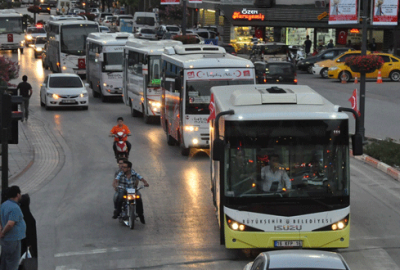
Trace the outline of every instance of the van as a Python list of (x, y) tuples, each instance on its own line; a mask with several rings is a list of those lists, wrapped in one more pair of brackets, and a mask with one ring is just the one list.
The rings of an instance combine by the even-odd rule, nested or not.
[(150, 12), (135, 12), (133, 19), (133, 27), (134, 27), (133, 31), (136, 32), (137, 28), (149, 28), (156, 29), (159, 25), (158, 16), (156, 13)]

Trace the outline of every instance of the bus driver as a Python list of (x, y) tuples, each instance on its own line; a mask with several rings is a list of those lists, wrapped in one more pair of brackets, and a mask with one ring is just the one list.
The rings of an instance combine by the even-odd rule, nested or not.
[(290, 179), (285, 171), (279, 168), (279, 155), (271, 155), (270, 161), (268, 166), (266, 166), (261, 169), (261, 180), (259, 184), (261, 190), (265, 192), (276, 191), (281, 191), (284, 187), (287, 190), (291, 189), (291, 184)]

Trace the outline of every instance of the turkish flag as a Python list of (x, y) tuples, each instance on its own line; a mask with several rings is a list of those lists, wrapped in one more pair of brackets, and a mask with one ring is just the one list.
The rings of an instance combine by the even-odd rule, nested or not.
[(349, 99), (349, 100), (351, 103), (352, 109), (356, 111), (360, 117), (361, 114), (359, 110), (358, 112), (357, 97), (357, 89), (354, 89), (352, 96)]
[(209, 106), (210, 114), (210, 115), (207, 120), (207, 124), (210, 120), (212, 120), (216, 118), (215, 112), (215, 108), (214, 97), (212, 93)]

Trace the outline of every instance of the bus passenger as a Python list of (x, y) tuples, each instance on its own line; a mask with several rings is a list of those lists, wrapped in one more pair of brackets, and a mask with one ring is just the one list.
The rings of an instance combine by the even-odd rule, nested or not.
[(279, 168), (279, 155), (271, 155), (270, 161), (269, 165), (262, 168), (261, 171), (261, 181), (260, 185), (262, 191), (266, 192), (273, 191), (281, 191), (284, 187), (287, 190), (291, 189), (291, 183), (290, 179), (285, 171)]

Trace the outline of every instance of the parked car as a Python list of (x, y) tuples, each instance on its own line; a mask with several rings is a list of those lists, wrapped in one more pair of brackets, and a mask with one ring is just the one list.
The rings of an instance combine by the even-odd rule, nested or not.
[[(346, 54), (346, 58), (336, 60), (334, 65), (328, 69), (328, 77), (334, 79), (342, 80), (342, 74), (344, 80), (348, 82), (356, 77), (360, 79), (360, 73), (352, 71), (349, 66), (346, 66), (344, 61), (348, 57), (355, 55), (360, 55), (361, 51), (352, 51), (352, 53)], [(377, 55), (381, 56), (384, 62), (383, 66), (380, 70), (382, 79), (387, 78), (393, 81), (400, 81), (400, 59), (390, 54), (386, 53), (373, 53), (373, 55)], [(379, 70), (374, 70), (376, 71), (370, 73), (366, 73), (366, 78), (377, 78)], [(370, 52), (367, 53), (370, 54)]]
[(295, 65), (290, 62), (276, 61), (270, 61), (267, 63), (262, 61), (254, 62), (256, 75), (256, 83), (259, 84), (297, 84), (296, 71)]
[(113, 20), (116, 18), (113, 16), (105, 16), (105, 17), (102, 22), (101, 25), (106, 26), (110, 28), (112, 27)]
[(52, 107), (80, 107), (84, 109), (88, 109), (89, 102), (88, 93), (86, 89), (88, 86), (88, 84), (84, 84), (79, 76), (75, 74), (63, 73), (65, 74), (49, 74), (45, 79), (43, 83), (40, 88), (40, 100), (41, 106), (46, 107), (46, 111)]
[(26, 32), (25, 35), (25, 40), (24, 42), (26, 47), (33, 43), (34, 38), (39, 37), (37, 36), (46, 37), (47, 35), (47, 34), (43, 27), (28, 27)]
[(316, 250), (277, 250), (275, 251), (263, 252), (258, 255), (254, 261), (247, 264), (244, 268), (244, 270), (257, 270), (278, 269), (282, 270), (307, 269), (330, 270), (334, 269), (337, 270), (351, 270), (344, 259), (340, 254), (332, 252)]
[(158, 39), (161, 39), (164, 34), (168, 32), (175, 33), (177, 35), (181, 33), (181, 29), (178, 26), (174, 25), (162, 25), (158, 27), (157, 31), (157, 35)]
[(99, 28), (100, 32), (105, 33), (109, 33), (110, 31), (110, 29), (106, 26), (99, 26)]
[(157, 35), (155, 30), (150, 28), (140, 28), (139, 31), (134, 34), (135, 38), (145, 39), (152, 40), (158, 40)]
[(228, 45), (218, 45), (221, 47), (225, 48), (226, 52), (228, 53), (236, 56), (237, 54), (235, 49), (232, 45), (226, 44)]
[(47, 38), (45, 37), (41, 37), (39, 36), (35, 38), (33, 42), (34, 56), (36, 58), (37, 58), (42, 56), (42, 52), (47, 41)]
[(51, 8), (49, 4), (40, 4), (39, 7), (39, 13), (46, 13), (50, 14), (51, 10)]
[(312, 67), (315, 63), (320, 61), (329, 59), (333, 59), (347, 51), (349, 51), (349, 48), (342, 47), (344, 48), (332, 48), (321, 51), (320, 53), (315, 56), (308, 57), (300, 61), (298, 61), (297, 66), (298, 69), (303, 71), (307, 71), (308, 73), (312, 74)]

